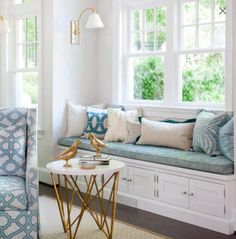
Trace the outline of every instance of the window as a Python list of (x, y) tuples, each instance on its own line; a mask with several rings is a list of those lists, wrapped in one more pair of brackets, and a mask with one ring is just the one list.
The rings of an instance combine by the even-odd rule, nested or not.
[(230, 43), (226, 39), (226, 14), (222, 11), (226, 6), (226, 0), (180, 0), (176, 1), (168, 0), (143, 2), (132, 0), (133, 1), (126, 0), (123, 10), (123, 69), (123, 100), (126, 102), (152, 103), (173, 106), (185, 106), (186, 104), (194, 107), (198, 107), (205, 104), (216, 107), (224, 107), (226, 102), (225, 90), (226, 90), (226, 42)]
[(182, 10), (181, 19), (181, 24), (180, 35), (181, 33), (180, 69), (182, 81), (182, 102), (201, 102), (224, 103), (225, 99), (225, 35), (225, 22), (226, 18), (224, 13), (219, 14), (221, 9), (226, 5), (225, 0), (182, 0), (181, 6)]
[(165, 62), (166, 40), (166, 6), (153, 6), (153, 7), (130, 10), (130, 32), (129, 36), (130, 42), (128, 51), (129, 71), (129, 79), (132, 85), (132, 92), (130, 97), (133, 99), (144, 100), (163, 100), (164, 96), (164, 83), (165, 79), (164, 66)]
[(38, 55), (38, 23), (37, 16), (31, 16), (22, 18), (16, 21), (16, 26), (15, 57), (15, 75), (14, 79), (15, 91), (15, 105), (23, 107), (37, 107), (38, 103), (38, 78), (39, 80), (38, 63), (39, 60)]

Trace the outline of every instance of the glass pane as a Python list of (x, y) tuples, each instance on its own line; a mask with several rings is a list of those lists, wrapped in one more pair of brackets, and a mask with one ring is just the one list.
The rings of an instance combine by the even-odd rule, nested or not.
[(210, 48), (211, 46), (211, 25), (202, 25), (204, 26), (199, 26), (199, 47), (202, 48)]
[(209, 23), (211, 22), (211, 18), (212, 4), (212, 0), (199, 0), (199, 22), (202, 23)]
[(144, 58), (136, 58), (132, 59), (132, 70), (131, 75), (133, 82), (134, 88), (134, 96), (133, 94), (134, 99), (149, 100), (163, 100), (164, 94), (164, 58), (162, 57), (146, 57)]
[(35, 17), (31, 17), (26, 19), (27, 35), (27, 42), (35, 42), (37, 39), (37, 18)]
[(224, 10), (225, 12), (227, 11), (223, 9), (225, 9), (226, 5), (226, 0), (215, 0), (215, 21), (225, 21), (226, 17), (225, 13), (221, 10)]
[(143, 33), (141, 32), (135, 32), (137, 33), (132, 33), (131, 36), (131, 51), (134, 52), (138, 52), (142, 50), (142, 43)]
[(183, 85), (182, 92), (182, 100), (185, 102), (201, 102), (220, 103), (224, 103), (224, 94), (225, 64), (224, 53), (215, 53), (213, 54), (195, 54), (183, 55), (181, 58), (181, 69)]
[(183, 24), (186, 25), (195, 24), (196, 22), (196, 3), (194, 2), (187, 2), (189, 3), (184, 3), (183, 6)]
[(159, 7), (161, 8), (157, 8), (156, 11), (156, 21), (157, 27), (165, 27), (166, 25), (166, 7)]
[(153, 30), (154, 28), (154, 9), (148, 9), (144, 10), (145, 12), (145, 29), (148, 30)]
[(143, 11), (134, 11), (131, 13), (131, 17), (132, 21), (131, 19), (132, 30), (134, 31), (138, 31), (143, 29)]
[(160, 31), (162, 30), (158, 31), (157, 30), (156, 39), (156, 50), (161, 51), (165, 51), (166, 49), (166, 42), (167, 38), (166, 31)]
[(196, 47), (196, 28), (194, 27), (184, 27), (183, 30), (183, 49), (192, 49)]
[(33, 72), (31, 73), (16, 73), (15, 88), (16, 105), (19, 107), (36, 107), (38, 103), (38, 73)]
[(16, 43), (17, 41), (16, 50), (17, 64), (16, 68), (33, 68), (37, 67), (38, 59), (38, 53), (37, 34), (38, 36), (37, 27), (37, 17), (30, 17), (28, 18), (22, 19), (17, 21), (16, 24)]
[(225, 39), (226, 37), (225, 24), (215, 24), (214, 33), (214, 46), (217, 47), (225, 47)]
[(144, 35), (144, 51), (154, 51), (154, 32), (146, 32)]
[(20, 68), (25, 68), (26, 66), (26, 45), (24, 44), (19, 44), (17, 47), (17, 67)]

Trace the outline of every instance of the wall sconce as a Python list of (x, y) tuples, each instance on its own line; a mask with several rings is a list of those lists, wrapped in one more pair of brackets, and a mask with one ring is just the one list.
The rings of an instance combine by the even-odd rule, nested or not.
[(3, 16), (0, 16), (0, 34), (6, 34), (10, 32), (10, 28), (8, 23), (4, 18)]
[(71, 44), (80, 44), (81, 25), (81, 19), (85, 12), (89, 11), (93, 11), (92, 12), (89, 17), (86, 26), (86, 28), (92, 29), (103, 28), (104, 26), (104, 25), (100, 17), (97, 13), (95, 8), (85, 8), (81, 13), (78, 19), (78, 20), (71, 21)]

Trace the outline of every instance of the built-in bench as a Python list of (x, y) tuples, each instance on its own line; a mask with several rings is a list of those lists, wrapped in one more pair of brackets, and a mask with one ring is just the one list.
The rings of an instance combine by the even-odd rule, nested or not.
[[(152, 146), (127, 144), (116, 142), (106, 142), (107, 147), (103, 151), (103, 153), (107, 154), (149, 162), (167, 165), (195, 170), (225, 175), (233, 174), (234, 170), (234, 165), (232, 161), (222, 156), (211, 157), (204, 153), (185, 151), (171, 148)], [(68, 147), (72, 145), (78, 138), (72, 137), (67, 137), (59, 140), (59, 145)], [(92, 151), (89, 139), (80, 139), (81, 143), (79, 147), (81, 149)]]

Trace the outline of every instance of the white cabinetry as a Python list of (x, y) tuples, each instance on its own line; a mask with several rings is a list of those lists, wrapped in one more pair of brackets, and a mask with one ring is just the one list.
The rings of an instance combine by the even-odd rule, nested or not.
[(205, 213), (217, 216), (223, 217), (225, 213), (225, 192), (224, 185), (206, 182), (204, 181), (190, 179), (190, 209), (196, 211)]
[(155, 180), (156, 176), (154, 171), (138, 168), (134, 167), (126, 166), (122, 172), (121, 171), (120, 180), (119, 191), (123, 192), (127, 192), (132, 195), (138, 196), (139, 197), (143, 197), (151, 199), (155, 199), (155, 193), (156, 189), (155, 184)]
[(225, 190), (224, 185), (198, 180), (167, 174), (159, 173), (159, 200), (163, 202), (171, 204), (190, 209), (191, 210), (221, 217), (223, 217), (225, 213)]
[(158, 173), (159, 181), (158, 179), (159, 191), (159, 200), (168, 203), (178, 206), (184, 207), (187, 208), (189, 207), (189, 201), (188, 197), (189, 191), (189, 186), (188, 179), (183, 177), (175, 176), (173, 175), (160, 173), (159, 175)]

